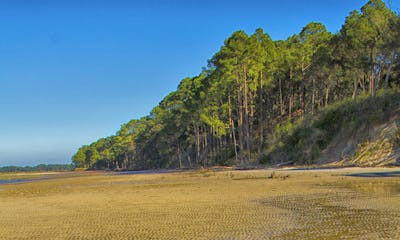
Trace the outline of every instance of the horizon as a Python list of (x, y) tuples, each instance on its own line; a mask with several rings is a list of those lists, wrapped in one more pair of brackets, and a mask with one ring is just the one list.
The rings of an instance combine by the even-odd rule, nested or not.
[[(282, 40), (301, 31), (304, 26), (311, 21), (323, 23), (330, 32), (337, 33), (350, 12), (361, 8), (367, 1), (356, 1), (341, 3), (337, 1), (308, 1), (306, 6), (300, 2), (292, 3), (288, 0), (270, 3), (263, 1), (253, 1), (244, 3), (228, 1), (197, 3), (193, 1), (153, 1), (148, 4), (136, 4), (125, 1), (101, 1), (96, 3), (71, 1), (28, 3), (22, 0), (0, 2), (1, 24), (4, 33), (0, 43), (0, 77), (3, 83), (0, 89), (0, 107), (2, 111), (0, 135), (0, 166), (32, 166), (40, 164), (70, 164), (72, 156), (81, 145), (89, 144), (99, 138), (114, 134), (124, 122), (147, 115), (169, 92), (174, 91), (183, 78), (198, 75), (211, 57), (217, 52), (224, 42), (234, 31), (243, 30), (250, 34), (260, 27), (275, 40)], [(391, 2), (391, 8), (397, 11), (400, 6), (400, 0)]]

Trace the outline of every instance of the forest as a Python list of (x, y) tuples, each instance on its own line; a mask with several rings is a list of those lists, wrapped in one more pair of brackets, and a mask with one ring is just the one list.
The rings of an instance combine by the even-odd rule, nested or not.
[[(301, 119), (319, 114), (330, 106), (343, 102), (347, 104), (356, 104), (363, 99), (369, 98), (372, 108), (376, 99), (398, 91), (400, 84), (400, 67), (399, 60), (400, 38), (400, 16), (380, 0), (370, 0), (359, 10), (352, 11), (346, 18), (340, 30), (336, 33), (330, 33), (322, 23), (312, 22), (303, 27), (300, 33), (291, 36), (285, 40), (273, 40), (261, 29), (257, 29), (251, 36), (243, 31), (234, 32), (208, 62), (208, 66), (197, 76), (183, 79), (175, 91), (166, 96), (147, 116), (124, 123), (115, 135), (99, 139), (95, 142), (81, 147), (72, 158), (74, 165), (81, 168), (104, 169), (142, 169), (207, 167), (218, 165), (239, 165), (274, 164), (287, 161), (284, 156), (276, 160), (270, 156), (275, 149), (288, 142), (275, 140)], [(312, 164), (312, 157), (306, 164)]]

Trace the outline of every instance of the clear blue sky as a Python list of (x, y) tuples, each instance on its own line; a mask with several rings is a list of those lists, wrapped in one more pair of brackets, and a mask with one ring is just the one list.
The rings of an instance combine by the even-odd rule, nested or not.
[[(165, 95), (174, 90), (182, 78), (197, 75), (230, 34), (237, 30), (244, 30), (250, 34), (260, 26), (274, 39), (283, 39), (300, 31), (309, 21), (319, 21), (325, 24), (329, 31), (337, 32), (350, 11), (361, 7), (367, 1), (353, 0), (261, 1), (226, 1), (208, 1), (178, 0), (172, 1), (151, 0), (138, 2), (118, 0), (80, 1), (0, 0), (0, 165), (29, 165), (41, 163), (69, 163), (72, 155), (82, 144), (88, 144), (99, 138), (114, 134), (123, 122), (146, 115)], [(392, 1), (393, 8), (398, 10), (400, 0)]]

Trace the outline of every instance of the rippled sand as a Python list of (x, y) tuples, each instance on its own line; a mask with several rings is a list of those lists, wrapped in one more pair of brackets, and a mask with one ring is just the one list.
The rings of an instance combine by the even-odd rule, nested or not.
[(211, 171), (196, 171), (192, 172), (132, 175), (117, 175), (99, 172), (86, 173), (56, 174), (49, 178), (24, 183), (0, 185), (0, 239), (400, 239), (400, 177), (374, 177), (346, 176), (350, 174), (372, 172), (396, 172), (400, 169), (383, 169), (291, 170), (268, 170), (215, 172)]

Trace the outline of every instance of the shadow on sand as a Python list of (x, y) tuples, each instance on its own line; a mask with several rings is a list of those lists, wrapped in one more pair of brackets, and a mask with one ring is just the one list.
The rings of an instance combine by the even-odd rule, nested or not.
[(379, 177), (400, 177), (400, 171), (393, 171), (391, 172), (378, 172), (360, 173), (347, 174), (344, 176), (361, 177), (372, 177), (370, 178)]
[(29, 182), (32, 180), (28, 179), (12, 179), (10, 180), (0, 180), (0, 185), (5, 184), (13, 184), (18, 183)]
[(171, 173), (178, 172), (178, 170), (173, 170), (162, 169), (158, 170), (144, 170), (130, 171), (126, 171), (116, 172), (112, 174), (121, 175), (128, 175), (145, 174), (154, 174)]

